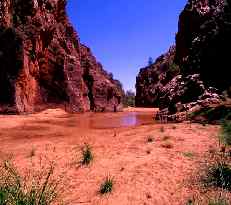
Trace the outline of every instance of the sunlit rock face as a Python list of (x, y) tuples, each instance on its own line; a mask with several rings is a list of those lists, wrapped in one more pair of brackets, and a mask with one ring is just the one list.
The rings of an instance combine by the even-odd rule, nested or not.
[(169, 52), (159, 57), (154, 64), (140, 70), (137, 80), (136, 86), (137, 90), (136, 103), (139, 106), (152, 107), (157, 106), (167, 114), (171, 114), (182, 111), (186, 111), (197, 105), (204, 106), (220, 103), (223, 98), (220, 94), (231, 85), (230, 71), (231, 61), (230, 62), (231, 55), (229, 51), (231, 44), (231, 0), (189, 0), (183, 11), (181, 13), (179, 19), (179, 25), (178, 32), (176, 36), (176, 44), (175, 49), (171, 48)]
[(97, 61), (91, 52), (89, 48), (81, 44), (78, 36), (68, 19), (65, 8), (66, 4), (66, 0), (2, 0), (0, 3), (0, 102), (0, 112), (27, 113), (41, 110), (48, 107), (65, 106), (67, 110), (75, 112), (87, 111), (91, 110), (98, 111), (116, 111), (122, 109), (121, 99), (123, 95), (122, 87), (120, 83), (112, 78), (112, 75), (107, 73)]

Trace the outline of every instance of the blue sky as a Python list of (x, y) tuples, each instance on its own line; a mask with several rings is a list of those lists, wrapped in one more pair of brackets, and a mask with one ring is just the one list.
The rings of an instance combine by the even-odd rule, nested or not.
[(125, 90), (131, 89), (135, 90), (135, 80), (140, 68), (146, 66), (150, 55), (154, 59), (168, 50), (168, 49), (175, 41), (175, 33), (177, 32), (178, 20), (179, 14), (186, 4), (186, 0), (176, 0), (172, 1), (168, 0), (81, 0), (69, 0), (67, 10), (69, 16), (72, 23), (78, 32), (81, 42), (85, 44), (91, 48), (98, 61), (101, 62), (106, 70), (113, 73), (115, 78), (121, 81)]

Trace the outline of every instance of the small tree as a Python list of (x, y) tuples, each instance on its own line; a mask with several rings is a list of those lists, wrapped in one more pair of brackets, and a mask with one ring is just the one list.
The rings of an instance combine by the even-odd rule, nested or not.
[(148, 66), (151, 66), (154, 62), (152, 57), (149, 57), (148, 62)]
[(126, 91), (124, 99), (124, 106), (136, 107), (135, 106), (135, 93), (131, 90), (127, 90), (129, 91)]

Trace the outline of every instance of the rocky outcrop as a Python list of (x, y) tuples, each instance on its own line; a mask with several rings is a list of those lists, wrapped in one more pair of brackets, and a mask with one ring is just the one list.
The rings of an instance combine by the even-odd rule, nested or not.
[(117, 80), (114, 80), (112, 74), (105, 71), (100, 63), (98, 63), (88, 47), (81, 45), (81, 67), (83, 70), (83, 77), (84, 83), (87, 87), (88, 94), (88, 98), (90, 105), (90, 109), (96, 111), (100, 112), (105, 111), (117, 111), (122, 110), (122, 99), (124, 95), (121, 83)]
[(171, 47), (167, 53), (163, 55), (156, 59), (156, 61), (154, 64), (147, 67), (141, 69), (136, 79), (136, 106), (141, 107), (159, 107), (161, 94), (161, 91), (168, 82), (175, 76), (179, 73), (179, 67), (175, 64), (174, 63), (175, 51), (175, 47)]
[(179, 29), (176, 38), (176, 62), (183, 67), (182, 71), (185, 75), (195, 73), (200, 73), (201, 78), (206, 85), (215, 87), (221, 91), (227, 89), (227, 87), (231, 86), (230, 73), (230, 54), (229, 50), (231, 45), (231, 0), (189, 0), (185, 8), (182, 12), (179, 19)]
[(25, 113), (37, 111), (52, 106), (64, 106), (70, 111), (78, 112), (91, 110), (98, 111), (116, 111), (122, 109), (122, 100), (123, 92), (121, 84), (105, 71), (92, 54), (89, 48), (81, 44), (77, 34), (68, 19), (65, 10), (66, 0), (19, 0), (15, 1), (7, 0), (0, 1), (0, 108), (0, 112), (4, 112)]
[(171, 80), (161, 91), (162, 97), (161, 95), (160, 102), (160, 108), (162, 109), (166, 108), (167, 104), (169, 109), (170, 114), (174, 114), (175, 112), (179, 112), (187, 110), (194, 106), (199, 104), (204, 106), (207, 104), (216, 104), (221, 102), (222, 96), (218, 94), (218, 90), (212, 87), (206, 88), (206, 87), (201, 79), (199, 74), (193, 74), (195, 75), (190, 75), (186, 76), (178, 75)]
[(185, 77), (181, 75), (178, 75), (171, 80), (161, 91), (162, 95), (160, 99), (160, 111), (156, 117), (157, 120), (160, 120), (162, 116), (168, 121), (174, 121), (181, 122), (188, 119), (189, 115), (194, 112), (203, 108), (213, 105), (213, 106), (221, 104), (224, 99), (223, 95), (219, 95), (219, 91), (211, 86), (207, 88), (201, 80), (199, 74), (192, 74), (194, 75), (189, 75)]
[[(231, 64), (229, 60), (230, 55), (228, 51), (231, 45), (230, 35), (231, 33), (231, 0), (189, 0), (186, 6), (182, 12), (179, 19), (179, 29), (176, 38), (176, 47), (170, 58), (166, 55), (165, 60), (161, 62), (157, 60), (153, 65), (141, 70), (137, 78), (137, 93), (138, 95), (136, 104), (139, 106), (157, 106), (161, 108), (161, 113), (170, 116), (180, 112), (189, 111), (196, 106), (208, 106), (214, 104), (219, 104), (223, 101), (222, 91), (231, 86), (230, 73), (229, 68)], [(167, 83), (163, 84), (161, 79), (166, 78), (167, 73), (172, 70), (172, 64), (177, 72), (173, 72), (172, 78), (166, 80)], [(165, 70), (163, 73), (160, 67), (165, 66)]]

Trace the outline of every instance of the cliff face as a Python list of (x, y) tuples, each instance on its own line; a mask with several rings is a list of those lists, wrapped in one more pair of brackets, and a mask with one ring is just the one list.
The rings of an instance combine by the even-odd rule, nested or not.
[(178, 66), (174, 64), (173, 59), (174, 61), (175, 53), (175, 47), (171, 47), (167, 53), (157, 58), (154, 64), (149, 66), (145, 68), (142, 68), (136, 79), (136, 106), (141, 107), (159, 107), (160, 99), (161, 95), (161, 91), (166, 84), (178, 73)]
[(20, 0), (14, 1), (8, 0), (0, 1), (0, 107), (0, 112), (14, 112), (18, 113), (33, 112), (50, 106), (65, 105), (67, 109), (74, 112), (94, 110), (95, 111), (114, 111), (122, 109), (122, 99), (123, 91), (119, 82), (115, 80), (105, 71), (92, 54), (89, 48), (81, 44), (77, 34), (74, 30), (67, 17), (65, 9), (66, 5), (66, 0)]
[(205, 83), (207, 85), (215, 87), (222, 91), (231, 85), (230, 73), (230, 52), (229, 52), (231, 44), (231, 0), (190, 0), (180, 15), (179, 20), (179, 30), (176, 39), (176, 62), (182, 66), (184, 75), (195, 73), (200, 73), (202, 79)]
[[(165, 54), (165, 61), (160, 62), (159, 60), (151, 66), (141, 70), (137, 78), (137, 93), (136, 104), (140, 106), (159, 106), (166, 114), (172, 114), (181, 111), (188, 110), (197, 105), (206, 105), (216, 103), (220, 103), (222, 100), (221, 92), (231, 86), (230, 69), (231, 64), (229, 59), (231, 55), (228, 51), (231, 45), (231, 0), (189, 0), (179, 18), (179, 27), (176, 39), (176, 47), (170, 58)], [(173, 68), (178, 72), (172, 72), (171, 79), (167, 78), (166, 84), (163, 84), (161, 79), (167, 75)], [(161, 69), (162, 65), (166, 67), (164, 73)]]

